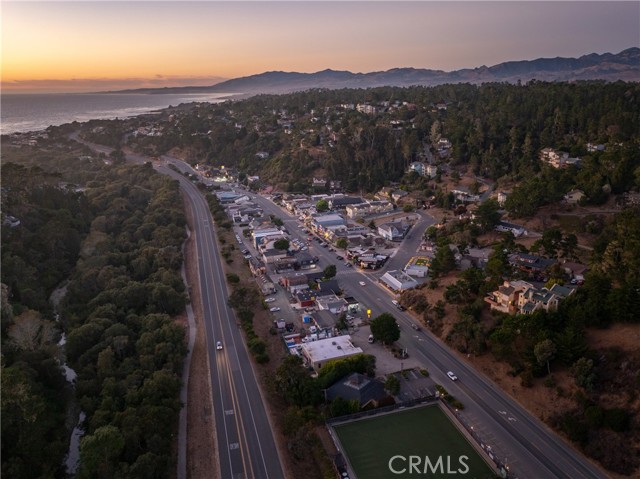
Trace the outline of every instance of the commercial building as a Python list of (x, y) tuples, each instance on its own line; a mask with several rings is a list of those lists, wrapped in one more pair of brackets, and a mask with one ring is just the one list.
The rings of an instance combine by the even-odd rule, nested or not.
[(313, 368), (317, 372), (329, 361), (336, 359), (341, 359), (363, 353), (363, 349), (354, 346), (349, 335), (345, 335), (304, 343), (301, 350), (302, 354), (305, 359), (307, 364)]
[(418, 282), (410, 276), (403, 272), (399, 270), (393, 270), (385, 273), (379, 280), (391, 290), (395, 292), (401, 291), (412, 288), (418, 286)]

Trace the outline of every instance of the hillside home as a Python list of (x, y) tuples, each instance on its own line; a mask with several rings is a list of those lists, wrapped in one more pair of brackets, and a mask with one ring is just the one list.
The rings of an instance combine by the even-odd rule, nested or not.
[(577, 204), (585, 197), (585, 193), (582, 190), (576, 189), (570, 191), (564, 195), (564, 201), (568, 204)]
[(497, 197), (497, 201), (500, 207), (504, 206), (505, 203), (508, 197), (508, 193), (504, 192), (498, 192)]
[(531, 274), (538, 275), (542, 273), (551, 266), (556, 263), (557, 260), (529, 254), (521, 253), (515, 253), (508, 256), (509, 264), (521, 270)]
[(408, 195), (408, 192), (403, 190), (398, 189), (392, 192), (391, 197), (393, 201), (397, 202), (404, 198)]
[(524, 227), (516, 224), (510, 223), (503, 221), (501, 221), (496, 225), (495, 230), (501, 232), (508, 232), (512, 233), (515, 237), (519, 237), (523, 235), (527, 236), (527, 232)]
[(490, 306), (491, 310), (497, 311), (510, 314), (515, 314), (518, 310), (518, 303), (520, 295), (525, 291), (533, 287), (531, 284), (523, 281), (506, 281), (498, 289), (488, 294), (484, 299)]
[(422, 162), (412, 162), (409, 166), (408, 171), (411, 172), (415, 172), (419, 175), (421, 176), (425, 176), (425, 164)]
[(572, 165), (580, 166), (581, 158), (573, 158), (569, 157), (569, 153), (556, 150), (552, 148), (543, 148), (540, 153), (540, 160), (545, 163), (557, 169), (562, 168), (566, 168)]

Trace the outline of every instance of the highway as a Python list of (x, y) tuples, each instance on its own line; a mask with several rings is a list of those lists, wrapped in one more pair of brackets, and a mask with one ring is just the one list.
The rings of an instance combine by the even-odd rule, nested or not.
[[(233, 311), (227, 304), (229, 295), (220, 256), (217, 247), (215, 227), (204, 196), (190, 180), (167, 166), (170, 162), (183, 171), (192, 171), (186, 164), (169, 157), (162, 157), (163, 162), (154, 161), (154, 168), (159, 172), (178, 180), (192, 208), (194, 215), (193, 231), (195, 239), (198, 261), (198, 275), (202, 297), (206, 338), (208, 350), (210, 377), (219, 463), (219, 471), (221, 479), (280, 479), (284, 476), (270, 421), (264, 406), (249, 354)], [(126, 160), (137, 163), (147, 162), (150, 158), (127, 153)], [(92, 149), (107, 154), (111, 152), (111, 148), (84, 142)], [(222, 350), (216, 350), (217, 340), (222, 343)], [(212, 477), (216, 477), (215, 471), (211, 471)], [(78, 141), (77, 135), (71, 135)]]
[[(156, 170), (177, 178), (192, 204), (195, 220), (194, 224), (199, 276), (208, 349), (216, 432), (219, 455), (221, 477), (234, 479), (253, 478), (279, 478), (283, 476), (270, 422), (263, 404), (249, 355), (233, 311), (227, 306), (228, 292), (220, 256), (217, 251), (216, 234), (208, 207), (201, 193), (192, 182), (168, 168), (161, 166)], [(222, 350), (215, 350), (216, 341), (222, 342)]]

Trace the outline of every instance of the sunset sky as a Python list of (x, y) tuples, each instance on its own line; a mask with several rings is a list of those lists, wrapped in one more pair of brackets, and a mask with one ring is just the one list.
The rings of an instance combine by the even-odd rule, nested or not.
[(506, 61), (561, 56), (575, 57), (590, 53), (615, 53), (640, 44), (640, 2), (520, 2), (444, 2), (422, 1), (400, 2), (364, 1), (339, 2), (298, 0), (281, 2), (262, 1), (192, 2), (149, 1), (63, 2), (2, 1), (2, 91), (89, 91), (150, 86), (210, 85), (223, 80), (275, 70), (313, 72), (328, 68), (356, 72), (380, 71), (396, 67), (410, 67), (449, 70), (495, 64)]

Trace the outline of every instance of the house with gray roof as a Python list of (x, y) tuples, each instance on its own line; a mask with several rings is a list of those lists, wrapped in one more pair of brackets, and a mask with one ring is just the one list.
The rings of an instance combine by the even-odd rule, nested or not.
[(389, 396), (384, 389), (384, 385), (375, 379), (363, 375), (359, 373), (353, 373), (342, 379), (326, 390), (327, 399), (331, 401), (339, 397), (348, 401), (358, 401), (361, 408), (368, 406), (376, 407), (379, 401)]

